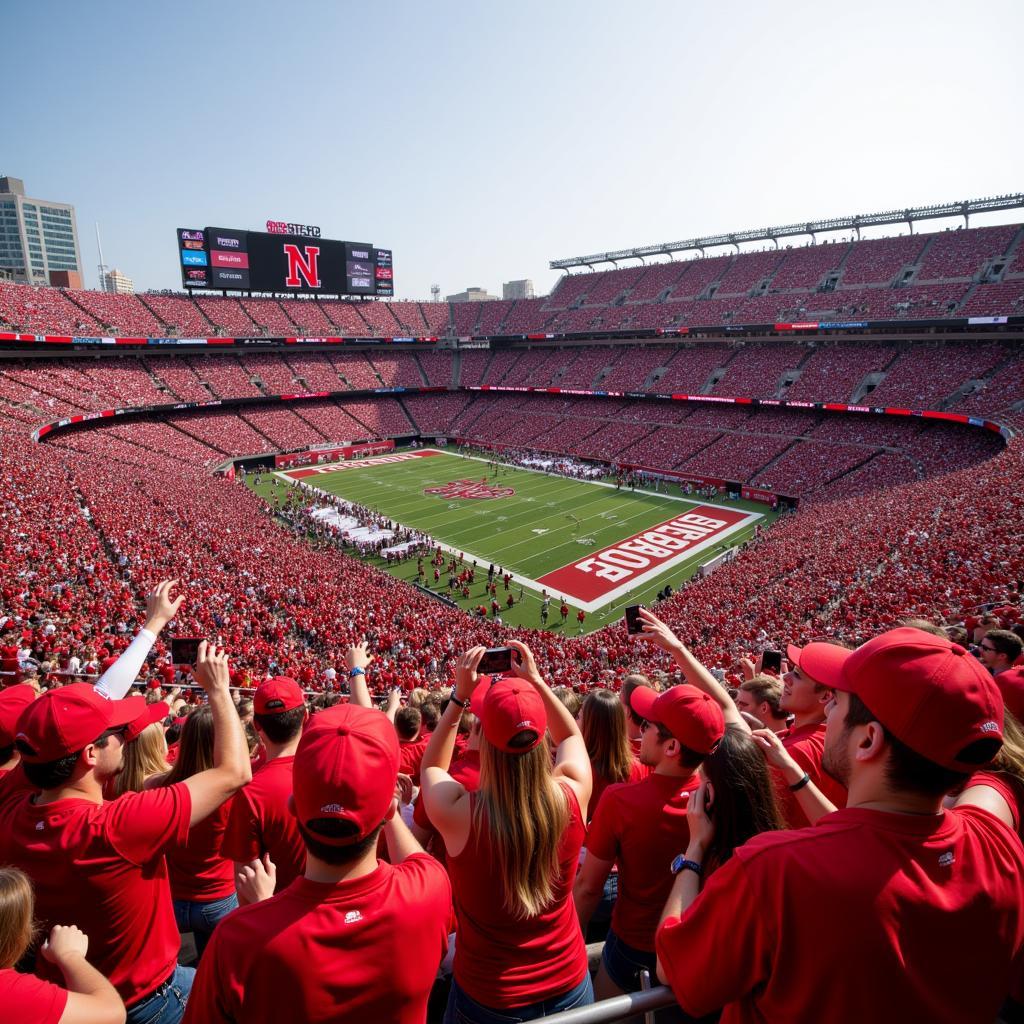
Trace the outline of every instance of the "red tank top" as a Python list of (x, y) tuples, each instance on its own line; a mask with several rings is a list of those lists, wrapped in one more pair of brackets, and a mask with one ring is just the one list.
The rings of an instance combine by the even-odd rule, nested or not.
[[(559, 871), (552, 903), (538, 916), (522, 920), (514, 918), (503, 906), (501, 882), (492, 868), (496, 862), (488, 834), (480, 834), (474, 828), (462, 853), (448, 860), (458, 926), (454, 968), (454, 978), (471, 999), (489, 1008), (506, 1009), (538, 1002), (565, 993), (581, 983), (588, 969), (587, 953), (572, 899), (572, 890), (585, 831), (577, 798), (571, 788), (563, 784), (569, 802), (570, 820), (559, 848)], [(471, 814), (477, 794), (470, 794)]]

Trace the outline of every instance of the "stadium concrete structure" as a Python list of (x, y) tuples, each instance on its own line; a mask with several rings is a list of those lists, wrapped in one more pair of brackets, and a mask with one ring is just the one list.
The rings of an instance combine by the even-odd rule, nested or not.
[[(755, 648), (758, 635), (797, 641), (825, 633), (852, 640), (908, 615), (955, 617), (983, 603), (1004, 600), (1024, 563), (1021, 426), (1024, 407), (1024, 226), (1018, 224), (722, 255), (567, 275), (546, 298), (457, 304), (101, 293), (0, 283), (0, 435), (4, 448), (5, 549), (24, 587), (8, 586), (11, 615), (102, 608), (105, 622), (126, 615), (151, 581), (173, 575), (201, 586), (210, 599), (188, 613), (196, 630), (239, 628), (254, 670), (265, 670), (273, 643), (287, 642), (277, 665), (323, 663), (382, 618), (413, 636), (422, 622), (450, 642), (493, 641), (509, 631), (476, 622), (341, 554), (315, 551), (271, 523), (261, 499), (210, 471), (239, 459), (269, 467), (280, 454), (372, 439), (453, 439), (481, 446), (526, 448), (661, 472), (683, 483), (734, 486), (761, 500), (793, 499), (800, 507), (737, 558), (662, 603), (662, 615), (713, 663)], [(578, 640), (561, 638), (542, 646), (541, 659), (556, 680), (584, 682), (628, 662), (620, 626)], [(323, 625), (342, 622), (328, 644)], [(239, 598), (239, 573), (250, 581)]]

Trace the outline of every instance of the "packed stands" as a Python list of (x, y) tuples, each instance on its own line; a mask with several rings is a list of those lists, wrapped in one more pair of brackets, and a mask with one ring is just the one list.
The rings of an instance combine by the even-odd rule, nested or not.
[(238, 299), (201, 296), (194, 301), (207, 319), (218, 329), (218, 333), (228, 336), (255, 336), (263, 333), (252, 321)]

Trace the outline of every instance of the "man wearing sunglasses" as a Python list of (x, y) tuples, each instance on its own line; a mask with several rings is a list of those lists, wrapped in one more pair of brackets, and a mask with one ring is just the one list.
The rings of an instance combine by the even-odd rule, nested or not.
[[(214, 767), (175, 785), (103, 800), (103, 787), (121, 768), (126, 728), (147, 709), (142, 696), (108, 701), (90, 684), (75, 684), (48, 692), (28, 706), (17, 721), (15, 741), (27, 779), (38, 791), (4, 802), (0, 811), (0, 862), (20, 868), (33, 880), (38, 921), (46, 931), (56, 922), (76, 925), (92, 938), (93, 964), (110, 980), (127, 1007), (128, 1024), (177, 1024), (182, 1016), (195, 971), (176, 965), (180, 942), (173, 911), (164, 853), (167, 846), (185, 844), (190, 827), (205, 819), (251, 778), (247, 745), (230, 693), (227, 655), (204, 642), (200, 645), (194, 676), (207, 693), (214, 724)], [(40, 956), (36, 969), (46, 980), (61, 981), (52, 964)]]
[(982, 663), (993, 675), (998, 675), (1013, 667), (1016, 661), (1021, 655), (1024, 645), (1019, 637), (1010, 630), (994, 629), (988, 631), (982, 639), (979, 646), (979, 656)]

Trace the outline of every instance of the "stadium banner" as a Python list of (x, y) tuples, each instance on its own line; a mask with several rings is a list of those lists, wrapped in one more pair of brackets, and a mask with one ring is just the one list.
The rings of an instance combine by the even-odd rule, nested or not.
[(730, 535), (762, 518), (760, 513), (702, 503), (681, 514), (542, 576), (536, 581), (554, 594), (565, 597), (586, 611), (593, 611), (623, 596), (669, 569), (701, 553), (719, 549)]
[(767, 490), (747, 486), (743, 486), (740, 491), (741, 497), (746, 500), (754, 501), (766, 504), (773, 508), (777, 506), (779, 498), (774, 492)]
[(327, 448), (319, 447), (315, 450), (274, 456), (274, 468), (293, 466), (309, 466), (385, 454), (394, 450), (396, 444), (392, 439), (384, 441)]

